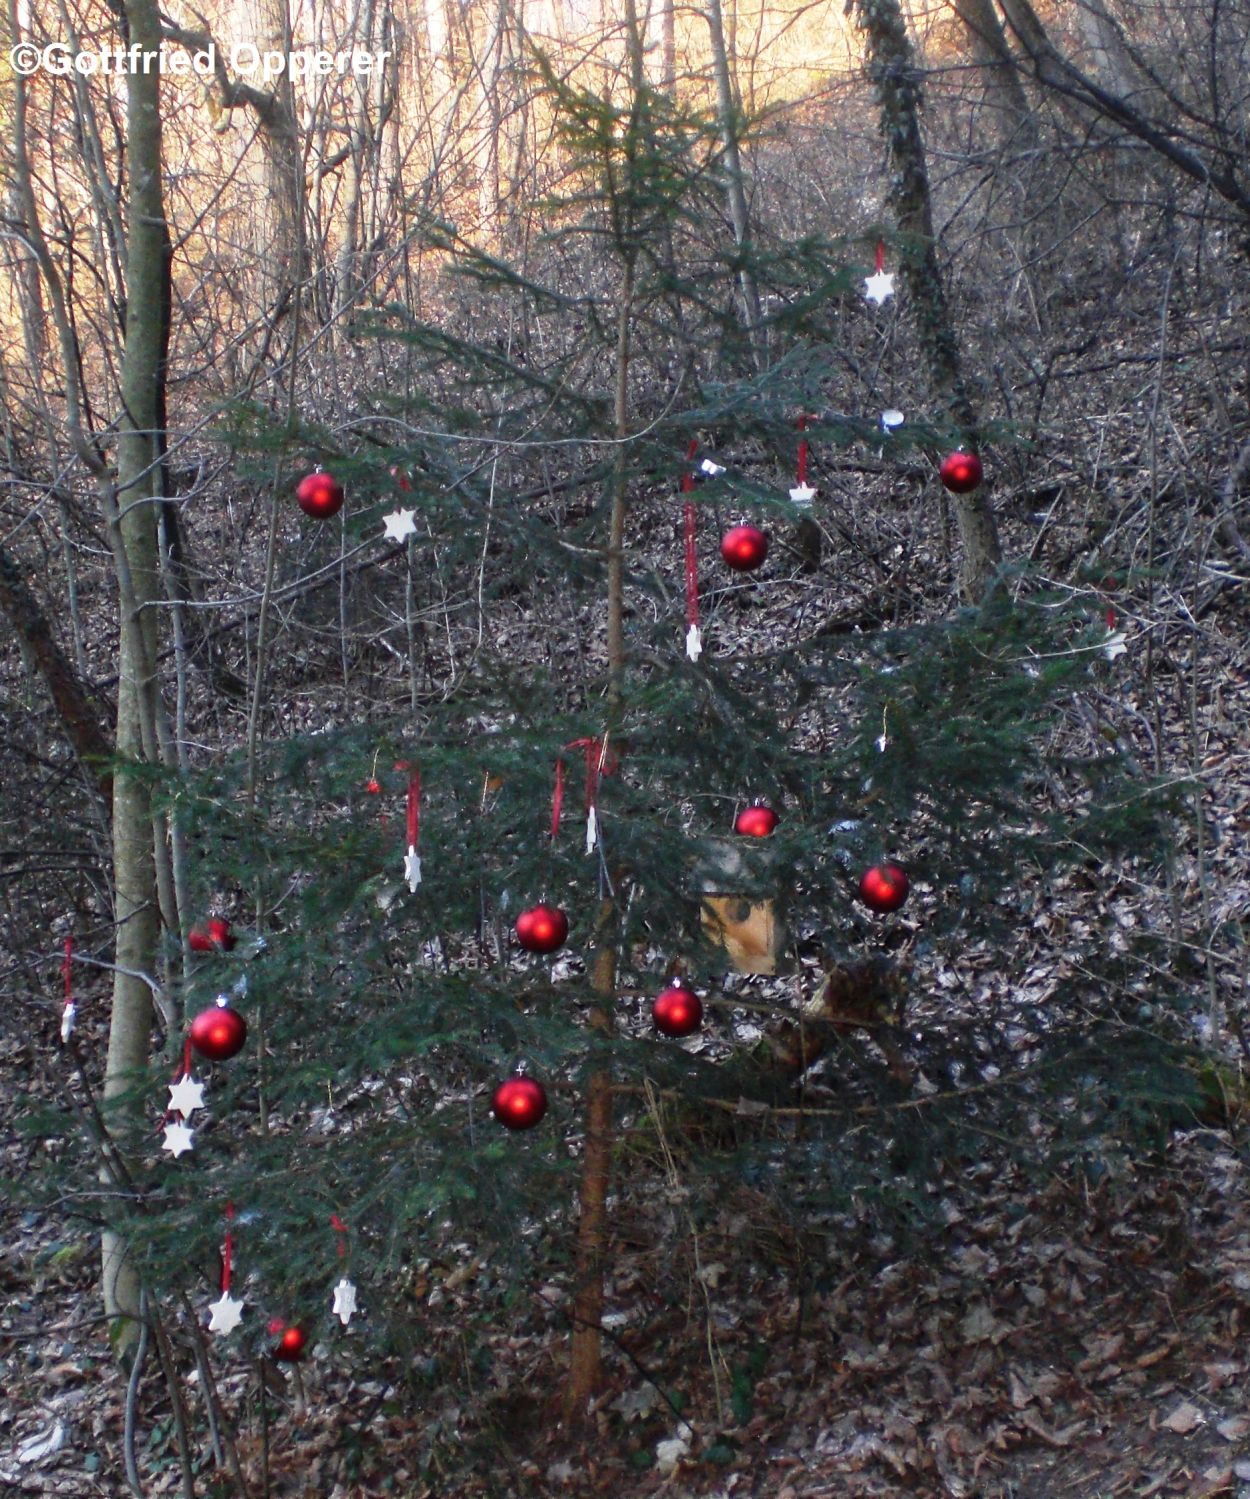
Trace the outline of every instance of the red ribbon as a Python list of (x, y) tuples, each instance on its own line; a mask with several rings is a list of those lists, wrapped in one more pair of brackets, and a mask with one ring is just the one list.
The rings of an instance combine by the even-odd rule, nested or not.
[(222, 1255), (221, 1290), (223, 1295), (229, 1293), (231, 1281), (233, 1242), (230, 1224), (234, 1216), (234, 1209), (232, 1204), (227, 1204), (225, 1210), (227, 1225), (224, 1236)]
[(566, 745), (566, 750), (581, 749), (585, 752), (586, 768), (586, 782), (585, 795), (587, 812), (596, 805), (600, 777), (615, 773), (619, 765), (619, 757), (612, 749), (606, 734), (600, 738), (580, 738)]
[(338, 1241), (338, 1254), (340, 1258), (345, 1257), (347, 1253), (347, 1226), (337, 1214), (331, 1214), (330, 1221), (332, 1227), (339, 1236)]
[(553, 843), (557, 839), (564, 795), (564, 764), (561, 757), (557, 756), (555, 771), (555, 782), (552, 803), (550, 837)]
[(557, 839), (564, 798), (565, 780), (564, 751), (580, 750), (584, 752), (586, 765), (585, 804), (588, 813), (596, 806), (600, 777), (615, 773), (619, 765), (619, 756), (611, 747), (605, 734), (602, 738), (580, 738), (567, 744), (556, 760), (550, 835), (553, 842)]
[[(686, 501), (684, 511), (684, 524), (686, 611), (686, 625), (697, 627), (699, 623), (699, 612), (696, 533), (697, 529), (697, 512), (694, 503)], [(681, 489), (683, 493), (690, 493), (696, 487), (692, 471), (688, 467), (682, 476)], [(692, 439), (689, 444), (686, 457), (688, 465), (693, 459), (698, 449), (697, 441)]]
[[(798, 446), (797, 469), (797, 483), (801, 486), (807, 486), (808, 471), (809, 443), (804, 435), (800, 440)], [(804, 415), (799, 417), (797, 425), (800, 433), (805, 432), (808, 418)]]
[(414, 848), (418, 847), (419, 829), (420, 785), (420, 772), (415, 766), (410, 769), (407, 797), (407, 847)]
[(875, 272), (879, 274), (883, 271), (885, 258), (886, 248), (884, 240), (879, 240), (877, 244), (875, 255)]

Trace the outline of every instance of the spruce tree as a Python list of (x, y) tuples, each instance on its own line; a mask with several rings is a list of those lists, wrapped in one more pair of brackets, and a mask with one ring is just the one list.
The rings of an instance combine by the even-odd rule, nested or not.
[[(409, 1294), (414, 1265), (452, 1255), (490, 1262), (505, 1301), (531, 1293), (534, 1261), (557, 1262), (574, 1290), (572, 1201), (587, 1149), (586, 1095), (599, 1086), (626, 1138), (646, 1137), (661, 1113), (697, 1149), (700, 1119), (718, 1121), (707, 1160), (685, 1159), (701, 1201), (727, 1173), (813, 1216), (864, 1208), (900, 1223), (924, 1209), (936, 1161), (973, 1158), (986, 1132), (1079, 1153), (1108, 1155), (1120, 1119), (1189, 1088), (1183, 1051), (1163, 1035), (1163, 1000), (1121, 954), (1097, 952), (1045, 999), (996, 992), (921, 1030), (900, 1023), (897, 996), (943, 969), (976, 977), (964, 958), (1000, 953), (1058, 877), (1086, 879), (1096, 904), (1119, 860), (1156, 856), (1162, 802), (1109, 745), (1090, 752), (1065, 710), (1108, 663), (1103, 620), (1089, 599), (1005, 574), (982, 604), (934, 623), (843, 632), (803, 604), (802, 562), (776, 540), (799, 512), (776, 476), (793, 465), (800, 416), (813, 452), (936, 446), (946, 434), (922, 425), (885, 437), (874, 420), (829, 412), (822, 314), (856, 286), (845, 245), (753, 243), (751, 273), (789, 346), (761, 372), (737, 309), (741, 250), (722, 223), (717, 124), (649, 88), (636, 64), (619, 102), (542, 71), (567, 151), (567, 178), (543, 209), (549, 236), (522, 268), (466, 244), (451, 224), (427, 224), (428, 245), (446, 258), (438, 319), (382, 306), (362, 330), (404, 374), (341, 436), (308, 427), (292, 441), (243, 408), (232, 425), (239, 475), (264, 474), (285, 443), (290, 498), (310, 456), (322, 459), (349, 496), (341, 519), (303, 521), (301, 546), (278, 558), (276, 589), (354, 545), (377, 548), (384, 515), (411, 510), (416, 531), (355, 577), (344, 605), (363, 636), (386, 634), (402, 667), (365, 703), (348, 694), (333, 721), (297, 726), (289, 703), (268, 703), (254, 766), (242, 752), (177, 778), (148, 774), (196, 848), (196, 908), (230, 915), (238, 941), (200, 954), (179, 1004), (189, 1020), (226, 995), (249, 1025), (237, 1057), (194, 1070), (209, 1085), (193, 1151), (173, 1159), (152, 1136), (183, 1034), (142, 1085), (143, 1123), (116, 1115), (117, 1144), (135, 1173), (100, 1210), (129, 1236), (153, 1296), (186, 1295), (200, 1319), (216, 1291), (229, 1206), (243, 1348), (273, 1351), (272, 1319), (298, 1324), (340, 1358), (420, 1349), (424, 1323)], [(773, 979), (737, 976), (703, 909), (709, 865), (747, 907), (771, 902), (790, 932)], [(649, 1004), (680, 972), (706, 1003), (704, 1028), (688, 1045), (656, 1034)], [(533, 1129), (511, 1132), (489, 1114), (492, 1091), (520, 1065), (547, 1090), (548, 1112)], [(687, 655), (681, 511), (695, 505), (705, 652)], [(542, 900), (568, 913), (569, 942), (549, 958), (519, 950), (516, 917)], [(763, 572), (733, 573), (718, 560), (724, 526), (749, 518), (774, 536)], [(874, 915), (856, 895), (864, 871), (896, 859), (912, 884), (897, 915)], [(365, 1333), (344, 1333), (331, 1314), (330, 1290), (345, 1268), (359, 1287)], [(736, 812), (758, 796), (780, 815), (766, 839), (732, 834)], [(764, 639), (758, 624), (774, 591), (789, 600), (790, 628)], [(405, 854), (415, 840), (422, 878), (409, 884)], [(91, 1152), (81, 1149), (76, 1182), (88, 1192)], [(1040, 1111), (1068, 1126), (1031, 1131)]]

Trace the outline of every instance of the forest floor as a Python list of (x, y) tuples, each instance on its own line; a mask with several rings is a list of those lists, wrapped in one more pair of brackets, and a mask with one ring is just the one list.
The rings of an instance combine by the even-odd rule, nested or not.
[[(987, 1162), (954, 1170), (934, 1185), (937, 1219), (909, 1245), (857, 1236), (822, 1260), (764, 1198), (740, 1188), (695, 1232), (674, 1188), (619, 1212), (606, 1324), (611, 1329), (606, 1384), (587, 1439), (572, 1441), (558, 1423), (558, 1393), (568, 1331), (560, 1271), (495, 1335), (483, 1331), (502, 1295), (487, 1261), (429, 1266), (411, 1288), (430, 1307), (431, 1363), (447, 1371), (417, 1395), (402, 1368), (372, 1365), (366, 1381), (320, 1345), (298, 1369), (267, 1368), (264, 1424), (255, 1368), (227, 1356), (217, 1377), (252, 1495), (419, 1496), (588, 1495), (757, 1496), (796, 1499), (825, 1495), (1081, 1496), (1250, 1494), (1250, 1408), (1245, 1400), (1250, 1314), (1250, 1201), (1238, 1143), (1223, 1130), (1176, 1133), (1161, 1155), (1093, 1188), (1077, 1180), (1021, 1180)], [(0, 1493), (124, 1495), (125, 1384), (112, 1363), (96, 1302), (94, 1251), (28, 1222), (7, 1240), (0, 1261), (5, 1306), (0, 1321)], [(169, 1398), (152, 1359), (135, 1401), (136, 1449), (146, 1495), (181, 1492)], [(208, 1452), (200, 1492), (214, 1493)], [(196, 1403), (194, 1374), (183, 1392)]]

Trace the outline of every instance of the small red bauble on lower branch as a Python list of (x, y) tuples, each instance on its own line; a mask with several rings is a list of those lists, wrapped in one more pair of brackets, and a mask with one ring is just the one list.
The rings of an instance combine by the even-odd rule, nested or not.
[(297, 502), (304, 513), (315, 519), (329, 519), (339, 512), (344, 502), (344, 491), (331, 474), (319, 469), (304, 478), (299, 484), (296, 494)]
[(496, 1088), (492, 1096), (491, 1109), (496, 1120), (510, 1130), (520, 1131), (536, 1126), (546, 1114), (547, 1098), (544, 1087), (532, 1077), (518, 1075), (507, 1079)]
[(515, 924), (517, 938), (522, 948), (529, 952), (540, 954), (549, 954), (558, 950), (567, 939), (569, 932), (568, 918), (562, 910), (546, 903), (540, 903), (521, 912)]
[(231, 932), (230, 922), (223, 918), (210, 918), (203, 927), (193, 927), (188, 936), (188, 943), (192, 951), (204, 953), (222, 950), (231, 951), (237, 943)]
[(778, 815), (772, 807), (762, 800), (758, 800), (741, 810), (735, 820), (734, 829), (737, 834), (754, 837), (765, 837), (771, 835), (780, 821)]
[(888, 913), (898, 910), (906, 902), (910, 886), (908, 876), (899, 864), (888, 861), (870, 867), (862, 876), (859, 886), (860, 899), (872, 910), (879, 913)]
[(270, 1353), (275, 1360), (285, 1362), (297, 1362), (303, 1357), (308, 1341), (307, 1334), (296, 1324), (285, 1324), (280, 1318), (273, 1318), (269, 1324), (269, 1333), (278, 1339)]
[(727, 565), (738, 571), (749, 571), (758, 568), (767, 558), (769, 544), (767, 535), (761, 530), (751, 525), (739, 525), (726, 532), (721, 540), (721, 555)]
[(223, 1061), (234, 1057), (245, 1044), (247, 1028), (245, 1019), (228, 1004), (226, 996), (222, 995), (214, 1006), (199, 1013), (192, 1022), (189, 1033), (190, 1044), (203, 1056), (211, 1061)]
[(960, 450), (948, 454), (943, 460), (940, 467), (940, 478), (943, 485), (950, 491), (956, 493), (968, 493), (979, 486), (983, 478), (983, 470), (980, 458), (975, 454)]
[(701, 1002), (692, 987), (683, 978), (677, 978), (657, 996), (653, 1006), (653, 1019), (656, 1026), (664, 1035), (677, 1038), (688, 1036), (698, 1029), (702, 1021), (703, 1009)]

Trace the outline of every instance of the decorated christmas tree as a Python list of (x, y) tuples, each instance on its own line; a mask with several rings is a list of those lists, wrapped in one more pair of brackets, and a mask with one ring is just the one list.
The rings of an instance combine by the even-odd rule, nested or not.
[[(441, 222), (422, 227), (443, 265), (437, 317), (381, 305), (356, 327), (360, 350), (396, 373), (350, 421), (276, 433), (262, 412), (239, 408), (231, 428), (240, 483), (260, 482), (280, 452), (282, 517), (269, 597), (321, 571), (341, 582), (335, 650), (317, 644), (330, 607), (312, 590), (295, 598), (304, 643), (282, 672), (289, 698), (262, 702), (251, 747), (157, 784), (191, 846), (192, 967), (171, 992), (163, 1058), (100, 1123), (119, 1168), (102, 1211), (133, 1247), (149, 1295), (213, 1336), (212, 1356), (376, 1358), (421, 1347), (439, 1313), (411, 1295), (423, 1267), (452, 1255), (490, 1266), (505, 1301), (533, 1294), (537, 1262), (564, 1287), (574, 1341), (568, 1415), (578, 1417), (597, 1381), (613, 1175), (660, 1170), (647, 1142), (675, 1139), (696, 1200), (740, 1180), (814, 1215), (864, 1209), (896, 1224), (923, 1214), (936, 1160), (972, 1159), (985, 1132), (1018, 1140), (1021, 1159), (1111, 1153), (1118, 1118), (1182, 1095), (1188, 1074), (1157, 1019), (1164, 995), (1103, 951), (1048, 994), (978, 986), (990, 953), (1041, 911), (1054, 881), (1083, 881), (1098, 904), (1133, 858), (1155, 858), (1162, 803), (1111, 744), (1090, 737), (1069, 706), (1116, 665), (1096, 590), (1056, 592), (1006, 571), (978, 603), (925, 626), (885, 580), (849, 620), (830, 615), (825, 580), (852, 568), (826, 478), (837, 462), (924, 466), (933, 496), (976, 488), (984, 465), (943, 422), (839, 410), (830, 395), (837, 325), (889, 303), (888, 245), (736, 240), (725, 233), (722, 127), (649, 88), (633, 55), (623, 98), (602, 97), (545, 72), (567, 157), (546, 207), (547, 241), (508, 261), (482, 252)], [(65, 1166), (86, 1184), (99, 1160), (84, 1138)], [(751, 327), (742, 300), (744, 269), (767, 312)], [(969, 985), (948, 997), (927, 988), (939, 967)]]

